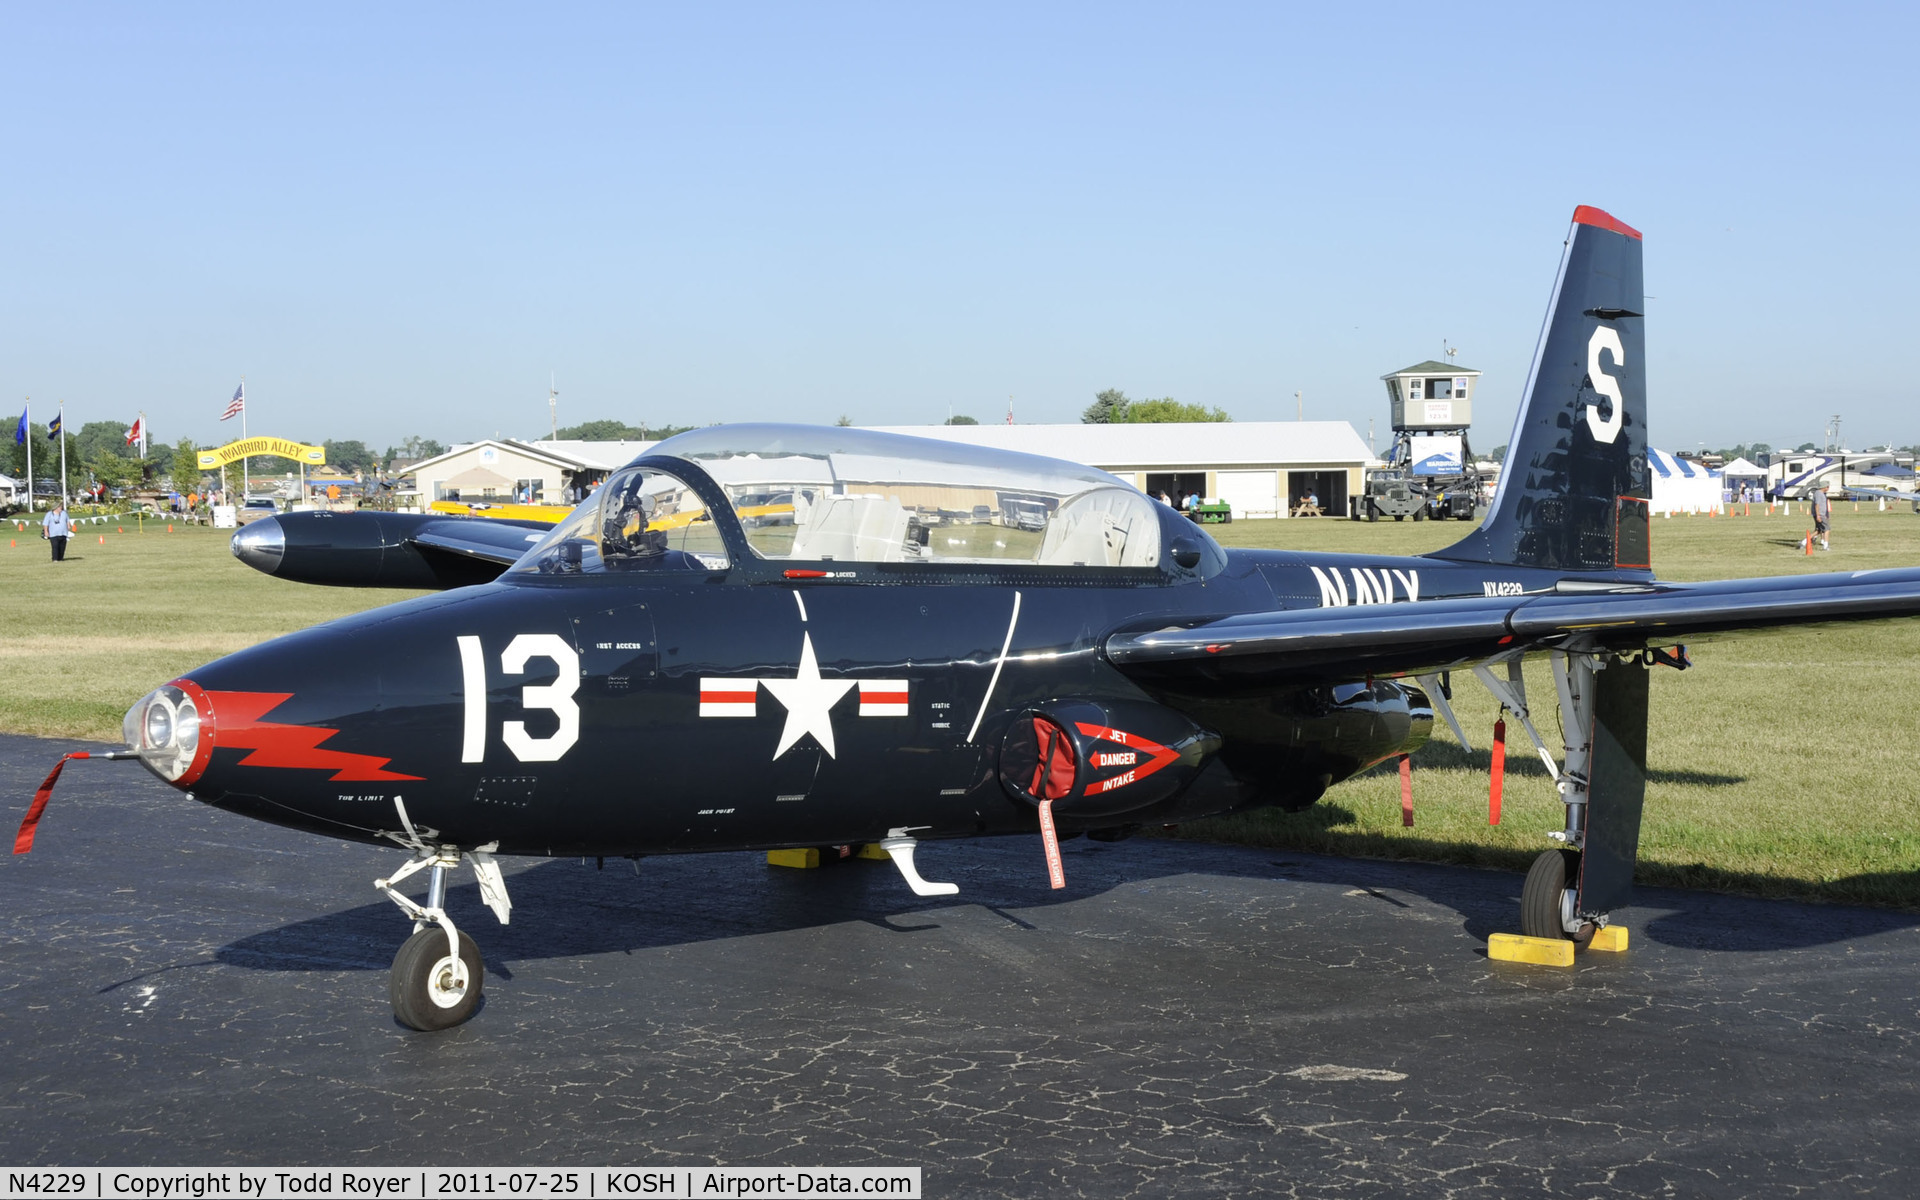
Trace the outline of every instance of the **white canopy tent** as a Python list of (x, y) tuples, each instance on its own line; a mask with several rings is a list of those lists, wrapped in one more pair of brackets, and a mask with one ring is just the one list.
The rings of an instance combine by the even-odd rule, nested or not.
[(1678, 458), (1670, 453), (1648, 447), (1648, 462), (1652, 472), (1652, 512), (1669, 514), (1719, 511), (1722, 505), (1722, 475), (1698, 462)]
[(1742, 456), (1723, 465), (1720, 471), (1723, 489), (1727, 489), (1726, 499), (1730, 501), (1736, 498), (1730, 491), (1749, 484), (1764, 490), (1767, 473), (1766, 469), (1751, 462)]

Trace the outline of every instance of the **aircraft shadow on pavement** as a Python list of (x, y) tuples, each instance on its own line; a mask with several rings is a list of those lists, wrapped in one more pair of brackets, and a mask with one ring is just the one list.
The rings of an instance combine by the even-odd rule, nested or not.
[[(906, 937), (940, 928), (937, 911), (970, 905), (994, 912), (1015, 928), (1032, 926), (1017, 913), (1077, 901), (1158, 878), (1221, 876), (1272, 880), (1276, 885), (1323, 884), (1358, 890), (1403, 908), (1409, 896), (1457, 912), (1467, 935), (1483, 941), (1494, 932), (1516, 932), (1522, 877), (1514, 872), (1141, 840), (1147, 854), (1130, 854), (1130, 847), (1082, 843), (1065, 856), (1070, 887), (1060, 893), (1047, 888), (1037, 846), (999, 847), (950, 856), (923, 855), (922, 870), (961, 883), (959, 896), (915, 897), (884, 862), (847, 862), (804, 871), (767, 867), (759, 854), (668, 856), (642, 860), (639, 878), (623, 860), (598, 871), (570, 859), (547, 862), (508, 876), (519, 920), (502, 928), (484, 908), (473, 883), (449, 888), (449, 913), (478, 940), (490, 971), (511, 979), (507, 963), (617, 953), (860, 922)], [(1920, 914), (1666, 889), (1641, 889), (1640, 907), (1622, 915), (1637, 937), (1676, 947), (1723, 952), (1781, 951), (1832, 943), (1919, 925)], [(213, 957), (226, 965), (266, 971), (385, 970), (409, 928), (395, 906), (383, 900), (261, 931), (221, 947)]]
[[(1042, 880), (1032, 887), (1011, 880), (1011, 871), (983, 871), (977, 861), (946, 873), (924, 852), (919, 865), (962, 882), (961, 896), (918, 897), (909, 892), (889, 863), (854, 861), (804, 871), (769, 867), (757, 853), (643, 858), (638, 878), (625, 860), (610, 860), (603, 871), (581, 866), (577, 858), (550, 861), (507, 876), (517, 920), (501, 927), (479, 901), (477, 884), (448, 887), (448, 910), (458, 926), (478, 940), (490, 971), (502, 971), (495, 963), (624, 952), (862, 921), (895, 934), (910, 935), (940, 927), (922, 914), (968, 904), (996, 911), (1012, 925), (1027, 924), (1005, 909), (1031, 908), (1087, 898), (1086, 886), (1055, 893), (1046, 887), (1036, 845), (1034, 871)], [(408, 927), (396, 906), (382, 900), (264, 931), (224, 946), (214, 956), (228, 965), (277, 971), (386, 969)], [(1069, 856), (1069, 870), (1092, 862), (1085, 853)], [(1107, 870), (1103, 890), (1118, 883)]]

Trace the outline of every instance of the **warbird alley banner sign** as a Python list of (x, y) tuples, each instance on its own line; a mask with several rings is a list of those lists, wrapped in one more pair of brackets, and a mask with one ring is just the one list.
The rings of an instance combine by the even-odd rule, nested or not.
[(278, 456), (313, 466), (325, 465), (326, 457), (324, 447), (299, 443), (291, 440), (271, 437), (252, 437), (239, 440), (213, 450), (199, 452), (197, 465), (202, 469), (218, 468), (247, 457), (258, 456)]

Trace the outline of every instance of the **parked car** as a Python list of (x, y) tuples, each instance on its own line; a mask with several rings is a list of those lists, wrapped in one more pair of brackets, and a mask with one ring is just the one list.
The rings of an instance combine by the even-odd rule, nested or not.
[(237, 525), (245, 525), (263, 518), (274, 516), (279, 512), (277, 502), (268, 498), (255, 498), (247, 500), (236, 514)]

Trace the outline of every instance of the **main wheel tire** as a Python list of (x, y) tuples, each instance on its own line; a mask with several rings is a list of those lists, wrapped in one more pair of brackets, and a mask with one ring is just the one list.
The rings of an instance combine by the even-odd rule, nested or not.
[(1522, 894), (1521, 931), (1525, 936), (1552, 939), (1569, 939), (1561, 919), (1561, 898), (1570, 880), (1578, 878), (1579, 852), (1569, 849), (1554, 849), (1543, 852), (1533, 863), (1526, 877)]
[(1377, 505), (1370, 499), (1366, 503), (1367, 513), (1366, 520), (1370, 523), (1377, 523), (1380, 516), (1380, 511)]
[(446, 931), (433, 924), (412, 935), (397, 951), (390, 973), (390, 997), (397, 1020), (411, 1029), (434, 1032), (461, 1024), (472, 1016), (479, 1005), (485, 970), (475, 941), (463, 932), (459, 934), (459, 960), (450, 955)]

